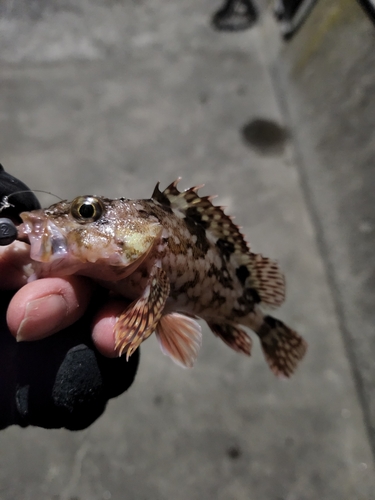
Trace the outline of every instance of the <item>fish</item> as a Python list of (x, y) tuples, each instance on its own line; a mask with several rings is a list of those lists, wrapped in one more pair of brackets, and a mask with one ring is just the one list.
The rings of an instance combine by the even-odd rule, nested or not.
[(212, 201), (214, 197), (198, 195), (201, 185), (179, 192), (177, 179), (162, 191), (157, 183), (150, 199), (110, 199), (95, 195), (79, 196), (72, 201), (63, 200), (47, 208), (20, 213), (22, 224), (18, 227), (20, 238), (29, 240), (33, 271), (30, 280), (51, 276), (84, 275), (127, 300), (127, 304), (117, 319), (114, 330), (115, 348), (118, 354), (128, 358), (154, 331), (163, 353), (179, 365), (188, 369), (195, 364), (202, 342), (202, 332), (198, 319), (204, 320), (212, 332), (233, 350), (251, 356), (252, 340), (245, 328), (252, 330), (258, 337), (266, 360), (273, 373), (280, 377), (290, 377), (306, 353), (307, 343), (297, 332), (267, 313), (267, 309), (278, 308), (285, 300), (285, 278), (277, 262), (251, 250), (239, 228), (220, 206), (215, 206)]

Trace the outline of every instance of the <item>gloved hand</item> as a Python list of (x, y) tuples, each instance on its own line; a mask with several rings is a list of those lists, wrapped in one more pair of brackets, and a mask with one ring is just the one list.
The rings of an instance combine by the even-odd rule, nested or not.
[[(106, 301), (107, 292), (100, 288), (95, 288), (83, 316), (70, 326), (41, 340), (30, 342), (17, 342), (11, 334), (7, 325), (6, 317), (8, 306), (14, 295), (14, 291), (4, 290), (4, 284), (12, 281), (13, 267), (2, 267), (0, 279), (0, 366), (0, 429), (13, 424), (24, 426), (33, 425), (46, 428), (58, 428), (63, 427), (73, 430), (83, 429), (95, 421), (103, 412), (109, 399), (117, 396), (129, 388), (133, 381), (136, 373), (139, 359), (139, 348), (127, 362), (125, 358), (109, 358), (99, 353), (91, 337), (93, 319)], [(31, 192), (13, 195), (9, 200), (14, 207), (5, 208), (1, 213), (0, 217), (9, 217), (15, 222), (19, 221), (18, 214), (23, 211), (39, 208), (39, 202)], [(0, 200), (5, 196), (27, 188), (22, 182), (6, 173), (0, 165)], [(31, 338), (38, 338), (38, 331), (29, 333)], [(106, 352), (109, 348), (104, 345), (101, 352)]]

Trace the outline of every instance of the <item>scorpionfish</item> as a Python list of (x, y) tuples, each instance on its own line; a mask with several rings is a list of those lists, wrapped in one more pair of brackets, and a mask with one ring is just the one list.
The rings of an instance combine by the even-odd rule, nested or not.
[(279, 320), (262, 312), (265, 307), (279, 307), (284, 300), (285, 290), (284, 277), (276, 262), (251, 251), (239, 229), (221, 207), (212, 205), (212, 197), (200, 197), (197, 192), (201, 185), (181, 192), (177, 189), (178, 179), (161, 192), (158, 183), (150, 199), (133, 200), (122, 198), (112, 200), (97, 196), (79, 196), (71, 202), (61, 201), (48, 208), (23, 213), (18, 235), (29, 240), (34, 275), (29, 279), (77, 274), (87, 276), (128, 299), (128, 304), (117, 320), (114, 333), (116, 350), (120, 354), (126, 353), (127, 358), (155, 331), (162, 352), (184, 367), (192, 367), (201, 346), (201, 328), (196, 319), (204, 319), (212, 332), (234, 350), (250, 356), (253, 341), (242, 327), (248, 327), (258, 335), (267, 362), (275, 375), (289, 377), (305, 354), (307, 344), (300, 335)]

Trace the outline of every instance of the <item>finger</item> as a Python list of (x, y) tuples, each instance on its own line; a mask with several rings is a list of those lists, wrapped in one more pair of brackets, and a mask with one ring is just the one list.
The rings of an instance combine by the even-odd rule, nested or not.
[(26, 284), (27, 280), (25, 266), (31, 262), (29, 254), (30, 246), (20, 241), (16, 241), (5, 247), (0, 247), (0, 274), (1, 278), (0, 283), (0, 288), (4, 290), (14, 290), (19, 288)]
[(78, 320), (84, 313), (91, 297), (94, 287), (88, 279), (75, 276), (71, 276), (64, 278), (44, 278), (27, 284), (16, 293), (10, 302), (7, 313), (8, 328), (18, 341), (27, 340), (27, 341), (41, 339), (65, 328)]
[(118, 317), (123, 311), (128, 304), (128, 303), (123, 300), (113, 300), (113, 299), (106, 303), (94, 319), (93, 323), (92, 338), (95, 345), (99, 352), (105, 356), (110, 357), (119, 357), (115, 347), (114, 328)]

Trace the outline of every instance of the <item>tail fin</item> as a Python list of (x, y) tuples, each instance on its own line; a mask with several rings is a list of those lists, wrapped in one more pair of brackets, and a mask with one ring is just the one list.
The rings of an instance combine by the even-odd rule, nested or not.
[(271, 369), (276, 376), (281, 376), (290, 377), (294, 372), (299, 362), (305, 355), (307, 348), (307, 344), (302, 337), (279, 320), (269, 316), (265, 316), (261, 325), (257, 330), (266, 359)]

